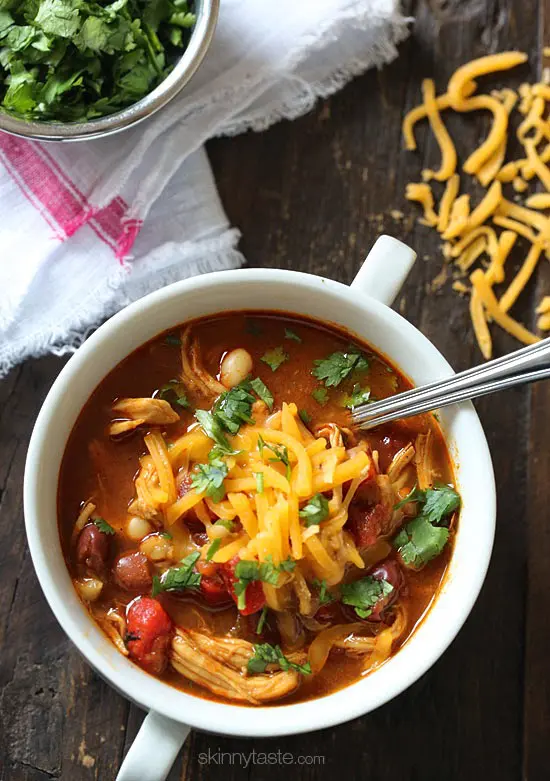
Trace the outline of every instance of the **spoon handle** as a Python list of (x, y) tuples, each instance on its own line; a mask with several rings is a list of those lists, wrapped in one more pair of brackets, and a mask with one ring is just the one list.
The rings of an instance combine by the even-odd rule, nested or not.
[[(471, 383), (461, 387), (453, 386), (449, 381), (438, 383), (438, 392), (415, 396), (413, 391), (356, 408), (352, 413), (352, 424), (361, 429), (369, 429), (396, 419), (409, 417), (428, 412), (453, 404), (458, 403), (519, 385), (526, 384), (550, 378), (550, 365), (529, 371), (520, 371), (483, 382)], [(392, 398), (400, 403), (393, 406), (389, 403)], [(405, 396), (409, 396), (407, 405), (401, 402)]]

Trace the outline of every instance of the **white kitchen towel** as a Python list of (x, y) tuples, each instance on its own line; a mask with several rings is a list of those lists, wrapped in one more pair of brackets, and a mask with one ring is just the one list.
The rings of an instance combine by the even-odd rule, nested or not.
[(0, 182), (1, 217), (0, 244), (0, 377), (25, 357), (74, 351), (93, 327), (122, 306), (167, 283), (202, 272), (237, 267), (243, 260), (236, 247), (240, 234), (229, 226), (219, 200), (202, 144), (210, 137), (263, 129), (281, 118), (291, 119), (310, 110), (319, 96), (328, 96), (355, 75), (372, 66), (385, 64), (396, 56), (396, 44), (407, 35), (407, 20), (399, 13), (398, 0), (223, 0), (213, 44), (201, 68), (180, 96), (157, 115), (130, 131), (105, 139), (67, 144), (38, 144), (0, 133), (0, 159), (4, 165)]

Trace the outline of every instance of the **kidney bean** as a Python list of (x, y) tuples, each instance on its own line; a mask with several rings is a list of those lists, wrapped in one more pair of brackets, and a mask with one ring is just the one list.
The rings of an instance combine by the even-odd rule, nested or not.
[(143, 591), (148, 590), (151, 586), (152, 580), (149, 563), (147, 557), (142, 553), (136, 550), (136, 552), (124, 554), (119, 557), (115, 563), (114, 568), (114, 574), (117, 584), (126, 590), (131, 591)]
[(384, 613), (397, 599), (404, 584), (404, 578), (403, 573), (398, 563), (392, 559), (387, 559), (375, 567), (369, 574), (373, 578), (377, 580), (385, 580), (393, 586), (393, 591), (385, 597), (381, 598), (374, 607), (371, 614), (368, 619), (375, 622), (384, 621)]
[(110, 553), (110, 540), (109, 535), (103, 532), (93, 523), (88, 523), (81, 531), (77, 541), (76, 550), (76, 560), (80, 571), (84, 574), (94, 574), (101, 578), (104, 577), (107, 571), (107, 564)]

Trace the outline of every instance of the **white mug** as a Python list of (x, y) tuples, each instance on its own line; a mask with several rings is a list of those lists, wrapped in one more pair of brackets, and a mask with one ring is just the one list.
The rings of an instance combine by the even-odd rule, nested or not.
[(440, 419), (455, 467), (462, 508), (452, 558), (442, 588), (424, 620), (400, 650), (377, 670), (344, 689), (315, 700), (273, 707), (245, 707), (211, 701), (185, 693), (151, 676), (120, 654), (91, 618), (75, 592), (62, 555), (58, 531), (56, 498), (59, 470), (68, 437), (85, 402), (104, 376), (132, 351), (160, 333), (190, 319), (230, 310), (272, 310), (301, 314), (346, 328), (390, 359), (418, 386), (451, 375), (453, 370), (431, 342), (401, 316), (389, 308), (414, 262), (415, 252), (392, 237), (381, 236), (350, 286), (294, 271), (251, 269), (207, 274), (170, 285), (134, 303), (110, 319), (90, 337), (65, 366), (50, 391), (37, 418), (29, 448), (25, 474), (24, 497), (26, 528), (32, 559), (45, 596), (64, 631), (99, 674), (125, 696), (149, 712), (117, 775), (117, 781), (164, 781), (191, 727), (241, 737), (277, 736), (329, 727), (369, 712), (402, 692), (428, 670), (455, 637), (478, 596), (489, 562), (494, 535), (496, 508), (494, 476), (486, 439), (473, 407), (469, 402), (441, 411)]

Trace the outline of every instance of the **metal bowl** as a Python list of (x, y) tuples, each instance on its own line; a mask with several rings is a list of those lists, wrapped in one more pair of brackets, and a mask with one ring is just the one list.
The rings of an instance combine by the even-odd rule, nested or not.
[(196, 0), (196, 9), (197, 19), (188, 46), (170, 74), (150, 93), (134, 104), (125, 109), (109, 115), (83, 122), (66, 123), (20, 119), (0, 111), (0, 130), (19, 136), (44, 141), (76, 141), (109, 136), (132, 126), (151, 116), (175, 97), (189, 81), (201, 63), (210, 45), (217, 22), (220, 0)]

